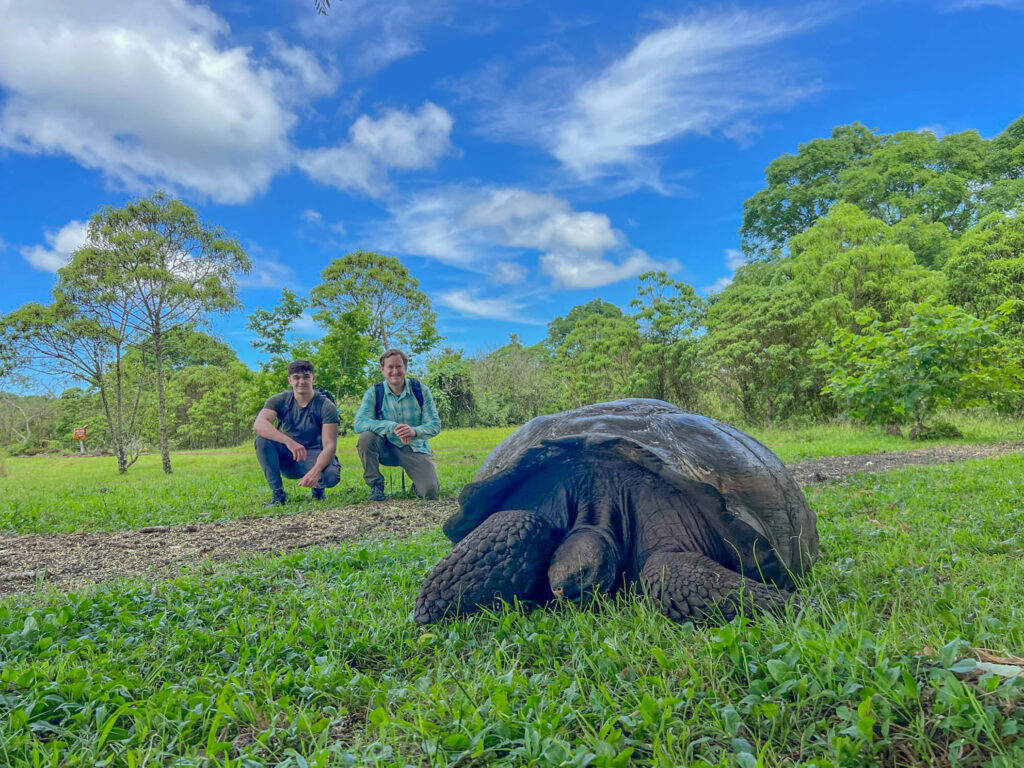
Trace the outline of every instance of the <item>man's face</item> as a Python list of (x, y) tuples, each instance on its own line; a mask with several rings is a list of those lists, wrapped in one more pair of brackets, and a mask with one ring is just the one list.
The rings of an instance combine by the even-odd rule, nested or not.
[(312, 391), (313, 384), (315, 381), (315, 374), (306, 371), (289, 374), (288, 380), (295, 393), (304, 393)]
[(384, 378), (393, 389), (401, 389), (404, 385), (406, 374), (406, 366), (400, 355), (393, 355), (385, 359), (381, 367), (381, 371)]

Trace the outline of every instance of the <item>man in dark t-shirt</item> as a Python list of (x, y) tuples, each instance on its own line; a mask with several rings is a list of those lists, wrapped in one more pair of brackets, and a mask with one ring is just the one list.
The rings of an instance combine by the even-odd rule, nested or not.
[(292, 389), (270, 396), (256, 418), (253, 427), (256, 434), (255, 447), (258, 460), (273, 494), (269, 506), (284, 504), (286, 499), (281, 476), (299, 480), (299, 486), (312, 488), (313, 499), (324, 499), (326, 487), (334, 487), (340, 481), (340, 467), (336, 454), (339, 417), (337, 407), (329, 398), (314, 389), (315, 377), (312, 362), (297, 359), (288, 365), (288, 380)]

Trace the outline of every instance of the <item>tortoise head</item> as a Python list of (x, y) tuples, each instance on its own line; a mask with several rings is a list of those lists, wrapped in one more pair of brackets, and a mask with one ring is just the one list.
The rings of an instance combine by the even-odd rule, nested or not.
[(576, 599), (600, 592), (609, 593), (619, 572), (620, 558), (617, 546), (603, 533), (591, 528), (578, 528), (571, 532), (554, 553), (548, 571), (548, 580), (552, 592), (557, 598)]

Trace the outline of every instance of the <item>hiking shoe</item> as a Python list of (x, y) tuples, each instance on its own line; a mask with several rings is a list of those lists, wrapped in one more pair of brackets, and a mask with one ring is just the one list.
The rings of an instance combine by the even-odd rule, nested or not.
[(268, 508), (276, 506), (281, 506), (285, 504), (287, 500), (286, 494), (282, 491), (280, 492), (274, 492), (271, 501), (264, 505)]
[(379, 480), (371, 485), (369, 493), (369, 501), (383, 501), (387, 499), (384, 491), (384, 485), (382, 480)]
[(325, 499), (325, 488), (312, 488), (312, 499), (319, 501)]

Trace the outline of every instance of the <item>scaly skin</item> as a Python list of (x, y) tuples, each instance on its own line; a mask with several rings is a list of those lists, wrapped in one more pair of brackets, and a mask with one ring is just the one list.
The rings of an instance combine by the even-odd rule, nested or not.
[(547, 596), (546, 572), (551, 555), (558, 543), (554, 529), (547, 519), (535, 512), (524, 510), (504, 510), (494, 514), (460, 541), (430, 573), (421, 588), (415, 610), (415, 620), (421, 624), (434, 623), (450, 617), (468, 614), (501, 600), (511, 603), (514, 597), (529, 599)]
[(741, 608), (749, 614), (753, 609), (778, 610), (792, 597), (791, 593), (745, 577), (696, 552), (655, 552), (648, 559), (641, 572), (641, 580), (644, 590), (669, 618), (681, 622), (696, 618), (717, 618), (720, 614), (727, 622), (735, 617)]

